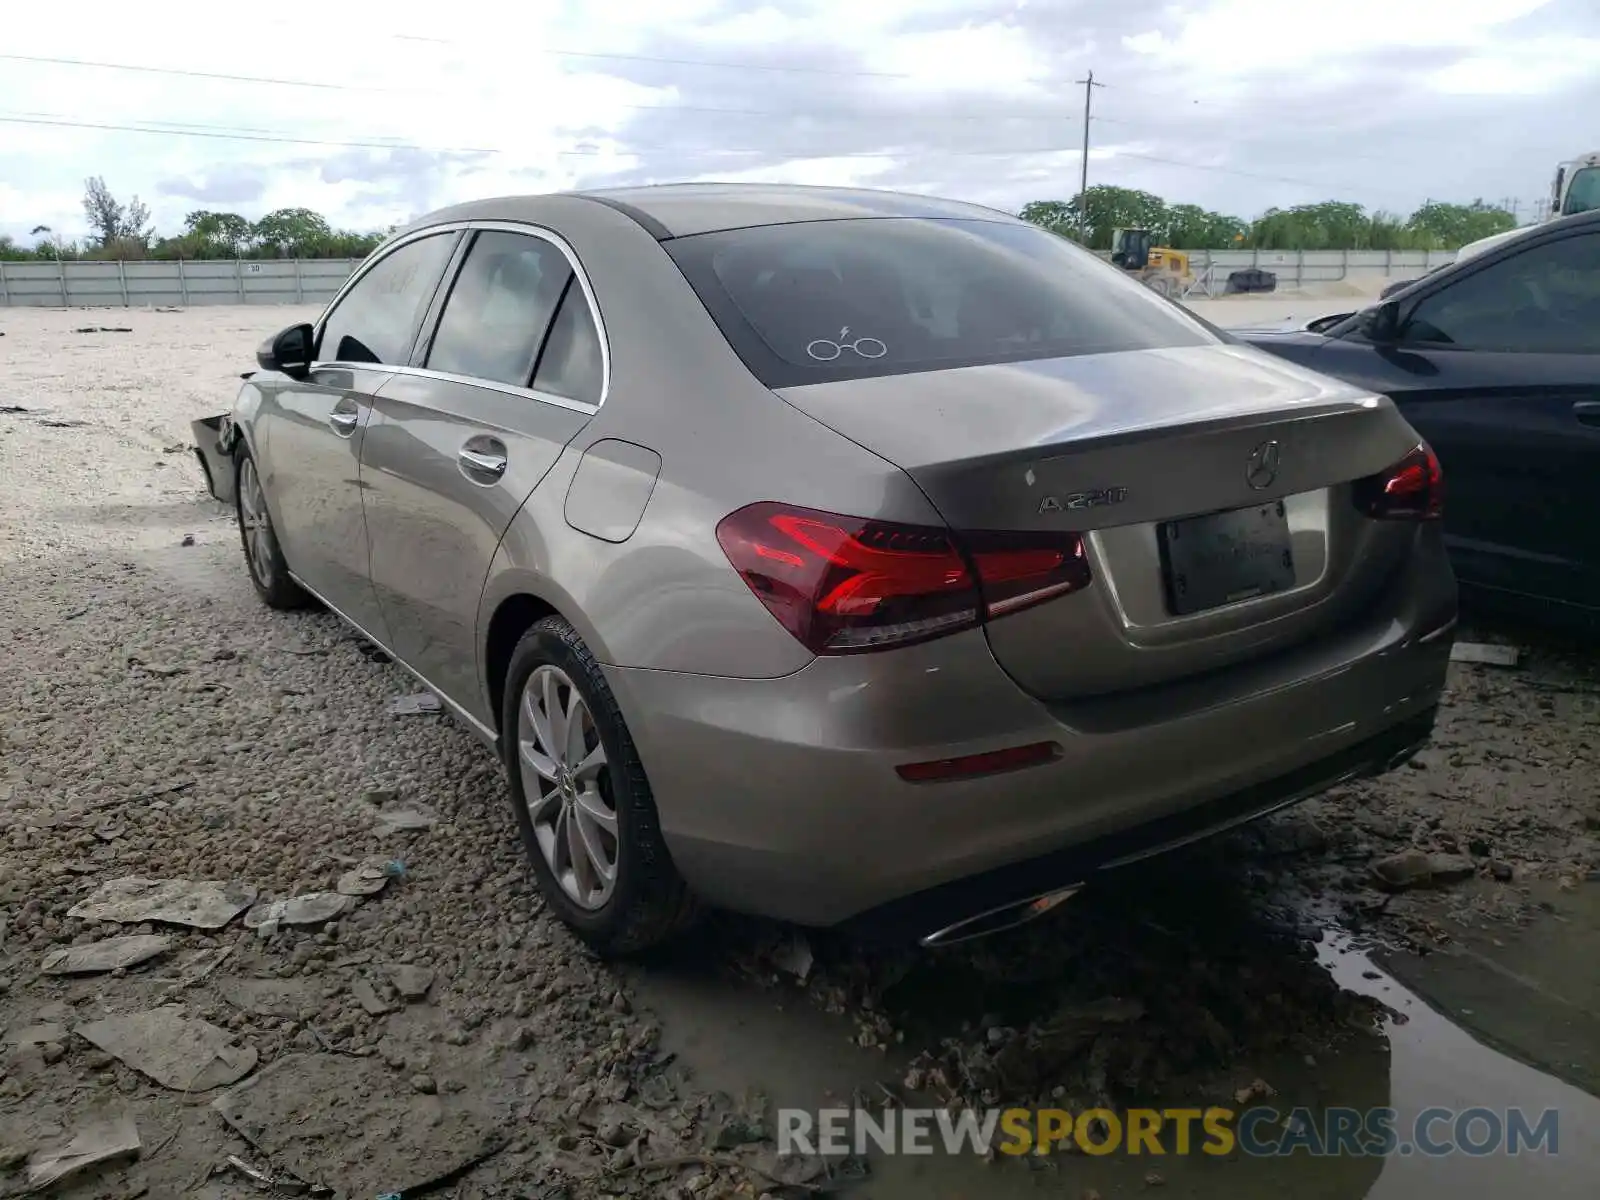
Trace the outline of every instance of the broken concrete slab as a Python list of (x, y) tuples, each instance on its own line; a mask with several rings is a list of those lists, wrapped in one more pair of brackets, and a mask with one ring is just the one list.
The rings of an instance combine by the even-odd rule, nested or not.
[(1458, 641), (1453, 644), (1450, 653), (1450, 661), (1456, 663), (1467, 663), (1511, 667), (1516, 667), (1520, 657), (1520, 648), (1513, 646)]
[(1477, 866), (1473, 859), (1465, 855), (1434, 853), (1413, 849), (1387, 856), (1372, 863), (1371, 870), (1377, 883), (1386, 890), (1397, 891), (1458, 882), (1472, 877), (1476, 874)]
[(217, 989), (224, 999), (241, 1010), (256, 1015), (293, 1019), (298, 1017), (300, 1011), (311, 999), (311, 991), (306, 981), (299, 979), (282, 980), (278, 979), (230, 978), (218, 982)]
[(438, 696), (431, 692), (420, 692), (391, 699), (387, 707), (387, 712), (391, 715), (419, 715), (442, 712), (442, 704)]
[(275, 901), (264, 902), (253, 907), (245, 914), (244, 921), (246, 928), (270, 933), (280, 926), (301, 926), (321, 924), (338, 916), (354, 905), (353, 898), (334, 892), (317, 892)]
[(65, 1026), (51, 1022), (41, 1022), (7, 1031), (3, 1039), (3, 1043), (20, 1047), (40, 1046), (48, 1044), (61, 1044), (67, 1039), (68, 1031)]
[(29, 1191), (38, 1191), (94, 1167), (138, 1156), (142, 1147), (136, 1125), (130, 1117), (84, 1125), (66, 1145), (56, 1149), (37, 1151), (29, 1158), (27, 1168), (27, 1183)]
[(402, 998), (408, 1002), (424, 1001), (435, 979), (435, 971), (431, 968), (408, 964), (392, 964), (385, 968), (393, 985)]
[(382, 996), (371, 981), (363, 978), (358, 978), (351, 983), (349, 990), (351, 996), (370, 1016), (381, 1016), (393, 1011), (394, 1006)]
[(182, 1007), (174, 1005), (112, 1017), (77, 1025), (75, 1033), (166, 1088), (187, 1092), (201, 1092), (236, 1082), (254, 1069), (259, 1056), (253, 1047), (237, 1045), (231, 1032), (206, 1022), (185, 1017)]
[(158, 935), (130, 935), (110, 938), (88, 944), (57, 949), (46, 955), (40, 969), (44, 975), (68, 975), (104, 973), (137, 965), (165, 952), (172, 944), (172, 938)]
[(338, 894), (355, 897), (362, 897), (374, 895), (383, 890), (391, 879), (403, 876), (405, 872), (405, 864), (397, 860), (381, 856), (363, 860), (350, 870), (341, 875), (336, 884)]
[(154, 880), (134, 876), (107, 881), (92, 895), (69, 910), (68, 916), (84, 920), (129, 924), (153, 922), (205, 929), (220, 929), (255, 902), (259, 890), (247, 884), (222, 881)]
[(397, 832), (421, 831), (431, 828), (440, 822), (438, 814), (425, 806), (412, 803), (383, 808), (376, 813), (377, 821), (375, 832), (381, 835)]
[(214, 1100), (211, 1107), (261, 1155), (310, 1184), (334, 1187), (347, 1196), (407, 1195), (457, 1174), (495, 1150), (500, 1142), (489, 1114), (474, 1110), (465, 1093), (427, 1096), (396, 1089), (390, 1071), (380, 1061), (327, 1054), (289, 1054)]

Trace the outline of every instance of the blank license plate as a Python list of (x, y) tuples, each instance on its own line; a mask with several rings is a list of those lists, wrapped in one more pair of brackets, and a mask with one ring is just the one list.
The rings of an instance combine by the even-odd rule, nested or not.
[(1173, 615), (1185, 615), (1289, 589), (1295, 581), (1291, 542), (1284, 506), (1282, 501), (1161, 524), (1157, 530), (1168, 602)]

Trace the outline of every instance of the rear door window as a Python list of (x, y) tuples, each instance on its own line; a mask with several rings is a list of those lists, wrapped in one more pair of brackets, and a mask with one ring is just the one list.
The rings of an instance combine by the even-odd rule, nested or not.
[(687, 237), (663, 243), (738, 354), (757, 377), (773, 387), (1040, 358), (1210, 344), (1219, 340), (1185, 312), (1059, 236), (1035, 227), (995, 221), (891, 218), (807, 222), (756, 227)]
[(569, 282), (539, 359), (533, 381), (535, 390), (595, 405), (601, 402), (604, 381), (600, 335), (584, 291), (575, 278)]
[(564, 253), (550, 241), (535, 236), (491, 230), (478, 233), (450, 290), (425, 365), (431, 370), (522, 387), (527, 387), (540, 348), (573, 271)]
[(317, 353), (319, 361), (379, 364), (404, 364), (410, 356), (416, 333), (456, 244), (454, 231), (423, 237), (392, 250), (365, 272), (339, 300), (325, 319)]

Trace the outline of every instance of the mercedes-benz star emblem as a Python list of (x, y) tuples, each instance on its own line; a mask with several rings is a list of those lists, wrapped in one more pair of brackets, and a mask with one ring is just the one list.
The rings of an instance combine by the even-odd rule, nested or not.
[(1263, 490), (1271, 486), (1277, 479), (1280, 454), (1280, 447), (1278, 441), (1270, 440), (1257, 445), (1251, 452), (1246, 463), (1246, 480), (1249, 487), (1254, 490)]

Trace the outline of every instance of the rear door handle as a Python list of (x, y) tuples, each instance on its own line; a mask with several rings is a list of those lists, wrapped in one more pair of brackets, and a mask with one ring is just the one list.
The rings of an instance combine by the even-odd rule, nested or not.
[(1573, 414), (1579, 422), (1588, 425), (1600, 426), (1600, 401), (1581, 401), (1573, 404), (1572, 409)]
[(475, 482), (492, 482), (504, 475), (508, 465), (507, 456), (503, 453), (475, 450), (469, 446), (461, 449), (458, 453), (458, 463), (463, 473)]

